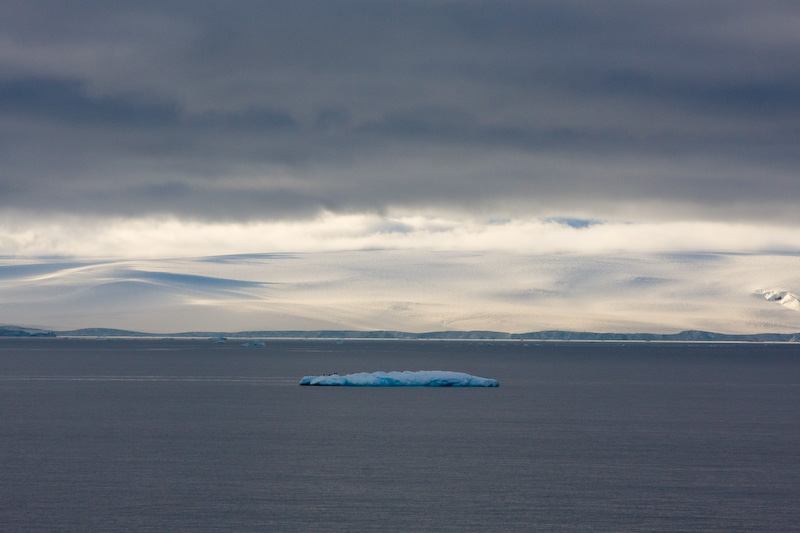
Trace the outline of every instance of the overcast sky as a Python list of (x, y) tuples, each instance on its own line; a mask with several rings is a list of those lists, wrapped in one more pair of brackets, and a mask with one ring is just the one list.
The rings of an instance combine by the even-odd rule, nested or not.
[[(0, 253), (99, 253), (125, 229), (132, 250), (156, 254), (136, 239), (136, 227), (150, 240), (166, 223), (201, 242), (203, 229), (238, 228), (244, 241), (287, 224), (302, 232), (305, 225), (357, 220), (365, 235), (435, 231), (441, 219), (451, 229), (468, 220), (471, 225), (554, 224), (574, 233), (604, 225), (654, 224), (673, 229), (693, 224), (714, 228), (736, 249), (734, 223), (747, 226), (747, 239), (783, 231), (784, 248), (800, 251), (798, 205), (800, 195), (800, 5), (795, 1), (446, 1), (346, 1), (316, 0), (216, 2), (169, 0), (131, 2), (6, 0), (0, 3)], [(291, 249), (293, 243), (266, 241), (257, 244)], [(782, 248), (772, 240), (742, 247)]]

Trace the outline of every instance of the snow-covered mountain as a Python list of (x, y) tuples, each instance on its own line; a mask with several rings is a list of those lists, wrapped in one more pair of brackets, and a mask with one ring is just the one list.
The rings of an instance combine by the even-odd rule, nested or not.
[(800, 311), (800, 300), (798, 296), (788, 291), (761, 289), (756, 291), (756, 294), (761, 295), (768, 301), (777, 303), (788, 308), (796, 311)]
[[(154, 332), (272, 330), (396, 330), (413, 332), (487, 330), (517, 333), (546, 330), (671, 333), (687, 330), (717, 331), (721, 333), (800, 332), (797, 295), (787, 289), (800, 287), (800, 256), (788, 254), (548, 254), (368, 250), (301, 254), (261, 254), (150, 260), (85, 260), (0, 258), (0, 323), (59, 330), (98, 327)], [(752, 298), (754, 287), (782, 287), (778, 290), (762, 291), (759, 298)]]

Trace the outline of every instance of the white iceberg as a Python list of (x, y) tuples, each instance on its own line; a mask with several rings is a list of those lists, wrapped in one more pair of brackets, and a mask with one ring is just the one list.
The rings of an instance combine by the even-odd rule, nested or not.
[(466, 373), (450, 371), (440, 371), (401, 371), (362, 373), (358, 373), (342, 375), (336, 374), (317, 376), (304, 376), (298, 384), (306, 386), (351, 386), (374, 387), (499, 387), (499, 382), (493, 379), (475, 376)]

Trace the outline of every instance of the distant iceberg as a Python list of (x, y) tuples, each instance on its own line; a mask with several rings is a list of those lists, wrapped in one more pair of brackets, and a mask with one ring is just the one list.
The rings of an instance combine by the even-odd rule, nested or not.
[(465, 373), (449, 371), (393, 371), (389, 372), (358, 373), (343, 375), (336, 374), (317, 376), (304, 376), (298, 384), (305, 386), (349, 386), (372, 387), (499, 387), (499, 382), (493, 379), (475, 376)]

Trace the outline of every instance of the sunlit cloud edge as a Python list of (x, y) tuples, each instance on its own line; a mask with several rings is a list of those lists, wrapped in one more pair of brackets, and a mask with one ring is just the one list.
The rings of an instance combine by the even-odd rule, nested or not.
[(7, 213), (0, 218), (0, 256), (131, 257), (190, 257), (265, 252), (324, 252), (374, 249), (464, 251), (497, 251), (535, 254), (556, 253), (587, 253), (693, 251), (743, 253), (800, 252), (800, 231), (798, 227), (768, 224), (695, 221), (665, 222), (586, 219), (571, 216), (539, 218), (441, 216), (397, 213), (387, 214), (362, 213), (344, 214), (325, 212), (312, 219), (287, 221), (209, 222), (187, 220), (171, 217), (101, 219), (75, 216), (32, 221)]

